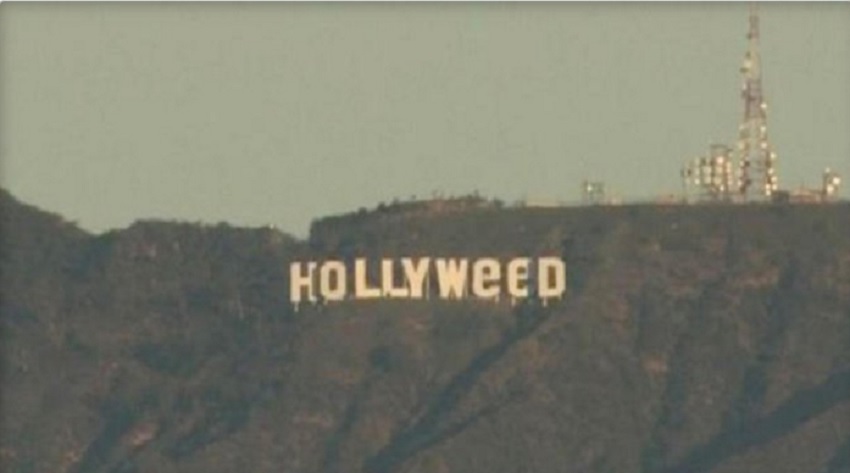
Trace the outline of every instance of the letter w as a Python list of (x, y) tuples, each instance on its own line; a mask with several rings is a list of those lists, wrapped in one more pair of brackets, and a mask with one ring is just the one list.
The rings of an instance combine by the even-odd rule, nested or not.
[(435, 261), (439, 284), (440, 298), (445, 299), (453, 298), (459, 299), (466, 294), (466, 287), (468, 271), (468, 259), (436, 259)]

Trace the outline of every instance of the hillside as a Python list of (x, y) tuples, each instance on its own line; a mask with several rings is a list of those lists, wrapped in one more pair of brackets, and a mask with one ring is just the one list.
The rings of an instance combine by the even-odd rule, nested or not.
[[(0, 471), (16, 473), (370, 472), (800, 473), (850, 473), (850, 205), (638, 206), (533, 209), (476, 204), (459, 211), (371, 211), (316, 221), (306, 242), (274, 230), (149, 221), (93, 236), (56, 216), (20, 203), (6, 192), (0, 193), (2, 366)], [(556, 304), (461, 301), (349, 301), (295, 311), (288, 301), (288, 262), (305, 258), (412, 255), (509, 255), (561, 254), (567, 263), (568, 293)]]

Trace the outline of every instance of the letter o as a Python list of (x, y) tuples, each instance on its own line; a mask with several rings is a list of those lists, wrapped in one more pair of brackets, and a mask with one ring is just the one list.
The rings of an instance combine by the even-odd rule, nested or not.
[(325, 300), (334, 301), (344, 300), (347, 288), (346, 281), (346, 269), (344, 264), (339, 261), (328, 261), (321, 266), (320, 273), (320, 293)]

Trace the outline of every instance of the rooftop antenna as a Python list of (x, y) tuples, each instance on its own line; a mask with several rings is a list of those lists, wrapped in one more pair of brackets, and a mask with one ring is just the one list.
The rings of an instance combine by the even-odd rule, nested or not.
[(768, 140), (767, 127), (767, 103), (763, 95), (761, 65), (759, 46), (760, 35), (757, 5), (754, 1), (750, 6), (748, 41), (748, 48), (741, 69), (743, 82), (741, 94), (744, 104), (744, 114), (739, 128), (738, 149), (739, 166), (738, 191), (743, 200), (747, 200), (752, 186), (756, 186), (754, 190), (756, 196), (761, 199), (770, 199), (778, 184), (775, 167), (776, 155)]

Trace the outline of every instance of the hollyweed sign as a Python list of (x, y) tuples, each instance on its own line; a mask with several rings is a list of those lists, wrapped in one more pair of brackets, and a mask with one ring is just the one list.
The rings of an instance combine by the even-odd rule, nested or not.
[(460, 258), (402, 257), (373, 260), (358, 258), (349, 261), (335, 260), (291, 262), (290, 267), (290, 299), (293, 304), (355, 300), (394, 299), (432, 299), (457, 300), (471, 298), (486, 300), (497, 300), (506, 296), (514, 300), (533, 296), (545, 300), (563, 297), (566, 287), (565, 262), (559, 257), (519, 257), (504, 261), (497, 258)]

